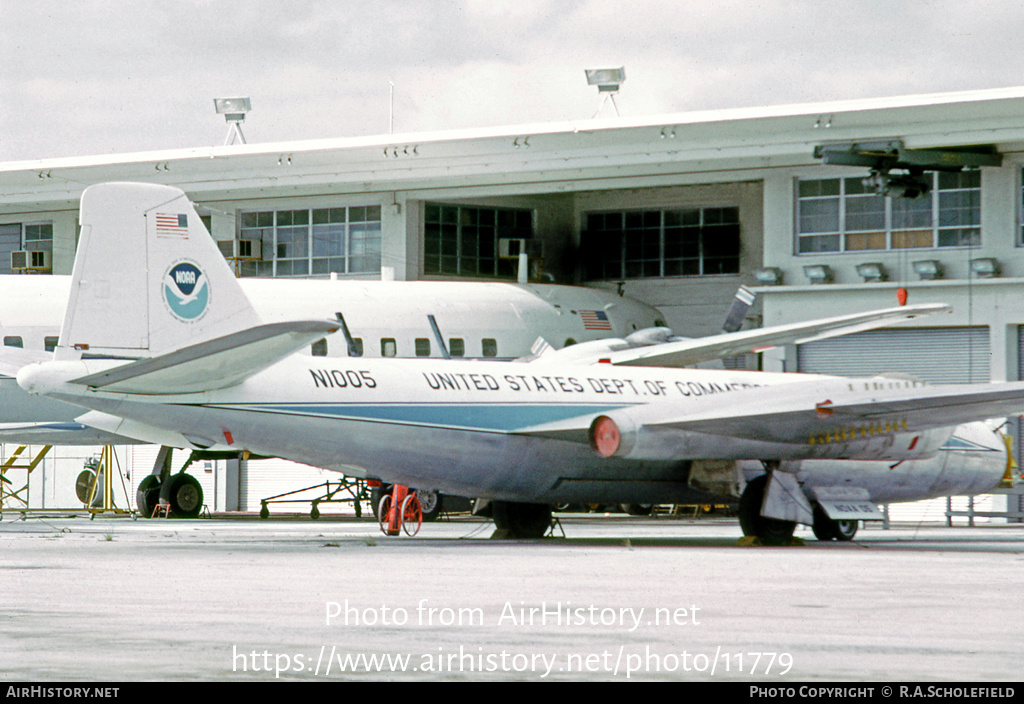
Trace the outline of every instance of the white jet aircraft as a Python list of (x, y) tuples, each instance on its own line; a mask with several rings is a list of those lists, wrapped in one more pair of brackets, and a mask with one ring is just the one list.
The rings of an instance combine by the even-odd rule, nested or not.
[[(942, 470), (960, 479), (950, 493), (988, 491), (999, 481), (1008, 460), (1003, 440), (974, 420), (1017, 414), (1024, 403), (1024, 383), (930, 386), (904, 379), (663, 368), (772, 340), (792, 340), (794, 329), (750, 331), (706, 339), (655, 344), (657, 335), (643, 333), (632, 341), (595, 341), (558, 350), (543, 347), (531, 359), (503, 364), (449, 359), (326, 359), (295, 353), (338, 327), (337, 321), (306, 320), (263, 323), (202, 226), (171, 235), (159, 233), (153, 221), (168, 213), (199, 221), (183, 192), (167, 186), (106, 183), (87, 189), (82, 198), (82, 235), (66, 314), (53, 360), (18, 370), (17, 383), (25, 390), (92, 409), (77, 420), (87, 426), (176, 447), (225, 447), (380, 478), (386, 481), (492, 499), (495, 522), (513, 536), (541, 536), (550, 524), (550, 504), (565, 501), (615, 503), (705, 502), (718, 498), (701, 487), (717, 487), (737, 476), (740, 461), (761, 461), (766, 475), (748, 483), (740, 502), (743, 531), (776, 543), (789, 538), (797, 521), (813, 525), (815, 508), (825, 515), (821, 535), (841, 537), (842, 512), (852, 498), (880, 500), (854, 481), (864, 495), (845, 494), (836, 473), (816, 472), (816, 463), (826, 461), (884, 462), (894, 468), (934, 458), (956, 445), (965, 461)], [(911, 307), (820, 323), (823, 331), (850, 330), (946, 309), (942, 305)], [(176, 302), (192, 294), (201, 279), (208, 289), (183, 310)], [(111, 301), (119, 302), (118, 320), (110, 319)]]

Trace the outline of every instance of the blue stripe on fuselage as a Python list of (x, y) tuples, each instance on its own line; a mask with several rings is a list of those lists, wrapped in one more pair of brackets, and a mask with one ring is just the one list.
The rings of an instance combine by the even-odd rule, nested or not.
[(304, 415), (379, 422), (422, 425), (504, 432), (511, 432), (535, 426), (622, 408), (622, 405), (494, 404), (266, 404), (243, 405), (221, 406), (227, 408), (242, 408), (264, 412)]

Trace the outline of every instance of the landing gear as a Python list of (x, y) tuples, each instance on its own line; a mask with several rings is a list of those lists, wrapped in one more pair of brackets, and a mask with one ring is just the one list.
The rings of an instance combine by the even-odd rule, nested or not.
[(170, 506), (171, 513), (180, 518), (195, 518), (199, 516), (203, 505), (203, 494), (201, 486), (196, 478), (188, 474), (180, 473), (170, 477), (166, 483), (160, 488), (160, 498), (166, 500)]
[(493, 501), (492, 506), (493, 519), (497, 529), (506, 537), (516, 539), (536, 539), (544, 537), (551, 526), (552, 520), (552, 511), (550, 505), (500, 501)]
[(159, 501), (160, 491), (160, 478), (156, 475), (151, 474), (144, 478), (137, 487), (136, 503), (139, 514), (145, 518), (151, 518)]
[(815, 505), (812, 529), (816, 539), (824, 541), (830, 540), (849, 541), (853, 539), (859, 527), (859, 520), (836, 520), (830, 519), (821, 507)]
[(739, 518), (741, 527), (745, 536), (751, 536), (759, 538), (764, 545), (782, 545), (787, 543), (792, 539), (796, 524), (792, 521), (787, 521), (765, 517), (761, 515), (761, 509), (765, 492), (767, 487), (768, 475), (761, 475), (748, 483), (741, 496), (739, 504)]

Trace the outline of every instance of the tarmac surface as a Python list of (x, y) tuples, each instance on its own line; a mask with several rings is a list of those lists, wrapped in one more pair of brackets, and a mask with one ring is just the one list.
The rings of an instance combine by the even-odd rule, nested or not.
[(526, 542), (491, 541), (492, 524), (468, 517), (424, 525), (417, 537), (384, 537), (373, 519), (336, 518), (164, 520), (37, 516), (25, 520), (6, 512), (0, 522), (0, 679), (11, 681), (264, 680), (629, 680), (742, 681), (771, 684), (837, 681), (995, 682), (1021, 680), (1024, 627), (1020, 598), (1024, 582), (1024, 525), (954, 528), (931, 525), (862, 528), (854, 543), (817, 543), (808, 529), (797, 531), (805, 544), (776, 548), (737, 546), (741, 533), (734, 519), (691, 520), (562, 515), (558, 537)]

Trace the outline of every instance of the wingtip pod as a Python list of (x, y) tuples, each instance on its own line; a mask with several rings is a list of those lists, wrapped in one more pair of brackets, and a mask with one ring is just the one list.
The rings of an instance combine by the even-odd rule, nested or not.
[(92, 355), (135, 358), (170, 351), (200, 339), (232, 332), (260, 323), (222, 255), (183, 190), (169, 186), (141, 183), (105, 183), (91, 186), (82, 193), (80, 217), (82, 231), (72, 279), (71, 292), (56, 358), (77, 359), (87, 348)]

